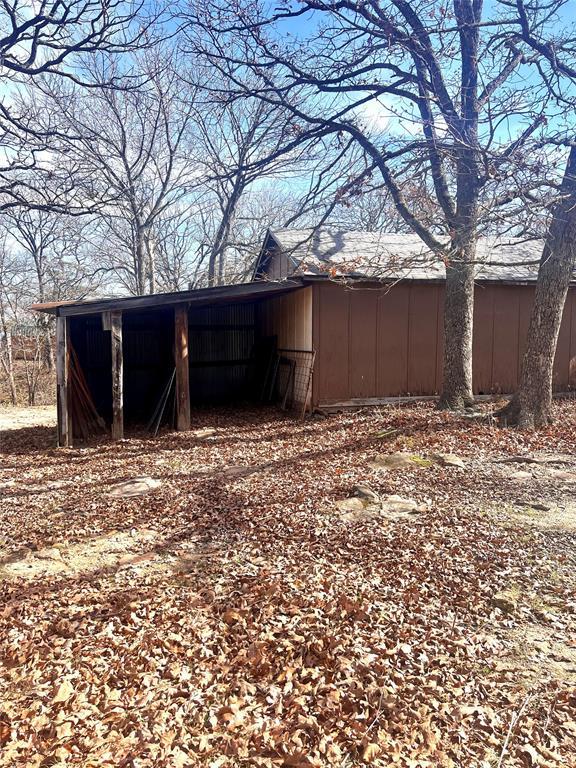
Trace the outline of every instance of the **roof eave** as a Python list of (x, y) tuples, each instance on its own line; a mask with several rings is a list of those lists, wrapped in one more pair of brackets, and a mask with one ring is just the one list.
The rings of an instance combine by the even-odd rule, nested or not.
[[(376, 277), (350, 273), (334, 276), (326, 274), (320, 274), (304, 273), (302, 276), (304, 282), (328, 282), (341, 283), (345, 281), (378, 283), (387, 284), (393, 284), (403, 282), (409, 282), (423, 284), (431, 283), (429, 284), (445, 283), (446, 278), (444, 276), (423, 278), (425, 277), (396, 277), (392, 276), (388, 277)], [(527, 286), (535, 287), (537, 280), (536, 275), (533, 279), (521, 278), (489, 278), (479, 277), (474, 280), (476, 284)], [(570, 287), (576, 287), (576, 280), (570, 281)]]
[(303, 285), (303, 281), (298, 275), (281, 282), (259, 281), (187, 291), (110, 299), (95, 300), (72, 303), (68, 302), (53, 306), (38, 304), (32, 307), (35, 311), (44, 312), (58, 316), (67, 317), (85, 315), (92, 315), (114, 310), (128, 310), (149, 309), (174, 306), (180, 304), (208, 304), (212, 302), (254, 297), (255, 299), (271, 294), (295, 290)]

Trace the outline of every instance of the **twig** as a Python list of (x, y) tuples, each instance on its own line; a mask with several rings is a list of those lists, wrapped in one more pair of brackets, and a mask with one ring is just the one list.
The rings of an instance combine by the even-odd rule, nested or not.
[(523, 713), (534, 694), (528, 693), (521, 706), (517, 712), (513, 714), (510, 723), (508, 730), (498, 761), (497, 768), (501, 768), (503, 763), (504, 757), (507, 751), (512, 733), (515, 727), (521, 718)]

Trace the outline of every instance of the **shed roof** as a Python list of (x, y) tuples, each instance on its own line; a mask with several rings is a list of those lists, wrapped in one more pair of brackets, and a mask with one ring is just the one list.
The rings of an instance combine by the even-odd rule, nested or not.
[[(445, 279), (445, 268), (440, 258), (428, 249), (417, 235), (350, 231), (323, 227), (316, 229), (278, 229), (269, 231), (269, 237), (292, 261), (294, 275), (311, 276), (329, 275), (334, 276), (364, 277), (371, 279), (394, 279), (437, 280)], [(538, 265), (544, 244), (542, 240), (524, 240), (516, 238), (498, 239), (494, 237), (483, 237), (478, 240), (477, 255), (477, 279), (510, 282), (534, 281), (537, 277)]]
[(199, 305), (222, 304), (234, 301), (248, 301), (266, 297), (273, 294), (292, 291), (302, 286), (303, 280), (297, 276), (281, 283), (265, 282), (253, 282), (176, 292), (137, 296), (96, 299), (81, 301), (70, 301), (50, 302), (32, 305), (31, 309), (61, 316), (87, 315), (114, 310), (133, 310), (171, 306), (184, 303)]

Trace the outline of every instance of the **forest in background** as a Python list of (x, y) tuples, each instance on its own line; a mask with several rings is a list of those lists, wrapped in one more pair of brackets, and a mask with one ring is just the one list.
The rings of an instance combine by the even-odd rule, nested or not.
[(446, 268), (442, 407), (456, 409), (472, 404), (472, 332), (477, 238), (482, 235), (545, 239), (520, 391), (506, 417), (527, 426), (545, 425), (550, 418), (551, 370), (564, 301), (575, 263), (576, 129), (574, 123), (576, 51), (571, 0), (497, 2), (489, 6), (467, 0), (442, 5), (426, 0), (335, 4), (318, 0), (272, 4), (265, 2), (182, 2), (165, 6), (117, 0), (105, 8), (92, 0), (28, 8), (13, 0), (3, 8), (0, 194), (0, 358), (12, 400), (17, 398), (11, 378), (15, 343), (32, 366), (51, 369), (51, 323), (27, 312), (31, 302), (116, 294), (143, 294), (247, 280), (267, 227), (331, 225), (338, 228), (413, 232)]

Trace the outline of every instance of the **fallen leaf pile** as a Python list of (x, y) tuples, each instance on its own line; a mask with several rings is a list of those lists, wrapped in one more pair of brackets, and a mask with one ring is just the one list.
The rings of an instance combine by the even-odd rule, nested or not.
[[(100, 442), (73, 449), (54, 449), (52, 428), (24, 428), (2, 434), (0, 522), (0, 765), (160, 768), (239, 766), (453, 768), (576, 767), (576, 526), (539, 526), (538, 519), (567, 510), (576, 485), (576, 403), (557, 402), (556, 425), (534, 435), (498, 429), (487, 419), (471, 419), (435, 411), (431, 405), (366, 410), (299, 422), (272, 409), (202, 411), (193, 414), (194, 432), (149, 437), (138, 433), (119, 444)], [(395, 520), (372, 515), (355, 519), (337, 514), (336, 502), (349, 497), (360, 483), (381, 497), (393, 495), (414, 499), (416, 512)], [(378, 457), (395, 452), (413, 458), (388, 468)], [(532, 458), (553, 453), (555, 464), (542, 464)], [(574, 651), (574, 664), (555, 658)]]

